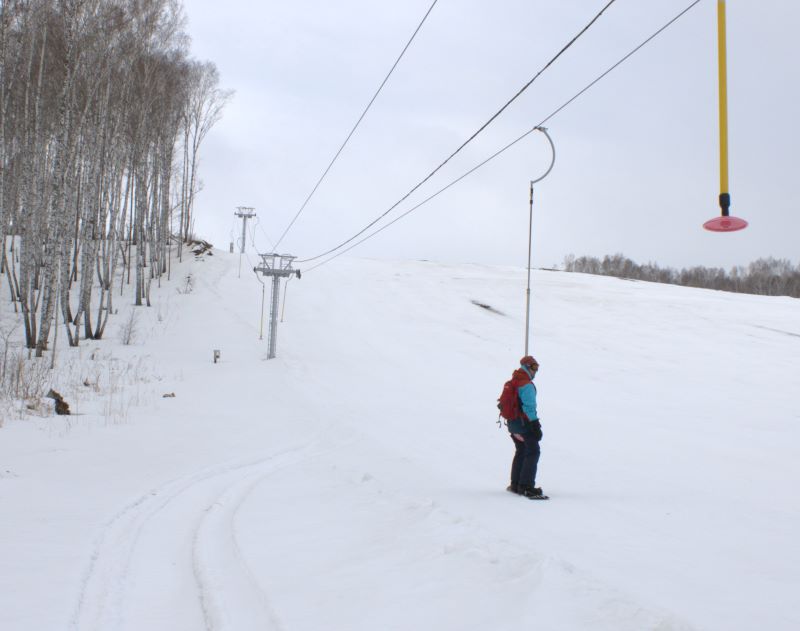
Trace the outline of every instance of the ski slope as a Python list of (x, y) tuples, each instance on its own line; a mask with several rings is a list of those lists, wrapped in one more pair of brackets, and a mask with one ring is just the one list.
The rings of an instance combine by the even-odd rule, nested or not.
[[(542, 365), (537, 380), (544, 435), (539, 478), (551, 502), (531, 502), (505, 492), (513, 446), (496, 422), (495, 399), (524, 350), (525, 270), (467, 265), (340, 259), (289, 283), (276, 360), (266, 361), (267, 341), (258, 339), (262, 287), (237, 256), (217, 251), (213, 256), (175, 266), (173, 282), (154, 290), (154, 307), (139, 309), (140, 342), (125, 347), (113, 338), (59, 353), (73, 376), (95, 380), (95, 389), (63, 388), (76, 417), (6, 418), (0, 433), (0, 628), (4, 631), (188, 631), (436, 629), (462, 630), (790, 630), (799, 628), (800, 504), (796, 498), (800, 428), (800, 302), (543, 271), (533, 272), (531, 351)], [(118, 300), (120, 323), (129, 306)]]

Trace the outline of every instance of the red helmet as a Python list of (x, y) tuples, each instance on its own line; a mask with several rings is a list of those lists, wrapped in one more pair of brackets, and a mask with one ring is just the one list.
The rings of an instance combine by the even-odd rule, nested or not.
[(521, 366), (529, 368), (533, 370), (538, 370), (539, 364), (535, 358), (529, 355), (525, 355), (520, 361)]

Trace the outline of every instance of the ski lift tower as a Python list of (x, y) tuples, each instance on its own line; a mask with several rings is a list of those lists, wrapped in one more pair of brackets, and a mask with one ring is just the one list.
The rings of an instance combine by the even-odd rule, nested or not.
[(245, 251), (246, 239), (246, 230), (247, 220), (255, 217), (256, 215), (253, 207), (238, 206), (234, 216), (242, 218), (242, 235), (240, 245), (239, 270), (238, 276), (241, 277), (241, 263), (242, 255)]
[(270, 253), (266, 254), (259, 254), (262, 260), (261, 264), (254, 268), (254, 272), (272, 277), (272, 287), (270, 317), (270, 327), (268, 359), (273, 359), (276, 355), (277, 328), (278, 322), (278, 307), (280, 288), (280, 279), (295, 276), (299, 279), (301, 276), (301, 272), (292, 268), (292, 261), (298, 257), (284, 254)]
[(246, 240), (246, 230), (247, 220), (256, 217), (255, 210), (253, 207), (238, 206), (235, 215), (243, 220), (242, 227), (242, 235), (240, 245), (240, 253), (244, 253)]

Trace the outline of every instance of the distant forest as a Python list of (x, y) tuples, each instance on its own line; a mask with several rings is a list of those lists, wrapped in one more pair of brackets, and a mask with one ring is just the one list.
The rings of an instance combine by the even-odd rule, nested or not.
[(736, 266), (727, 271), (722, 268), (711, 268), (699, 266), (679, 270), (661, 267), (653, 263), (640, 265), (620, 254), (599, 258), (583, 256), (577, 258), (571, 254), (564, 258), (563, 271), (586, 273), (638, 280), (759, 295), (800, 297), (800, 265), (795, 266), (787, 259), (760, 258), (746, 266)]

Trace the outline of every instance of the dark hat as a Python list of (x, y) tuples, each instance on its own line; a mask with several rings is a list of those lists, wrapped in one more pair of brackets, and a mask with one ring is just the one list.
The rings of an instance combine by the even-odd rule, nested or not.
[(520, 361), (521, 366), (530, 368), (536, 370), (539, 368), (539, 364), (535, 358), (529, 355), (525, 355)]

